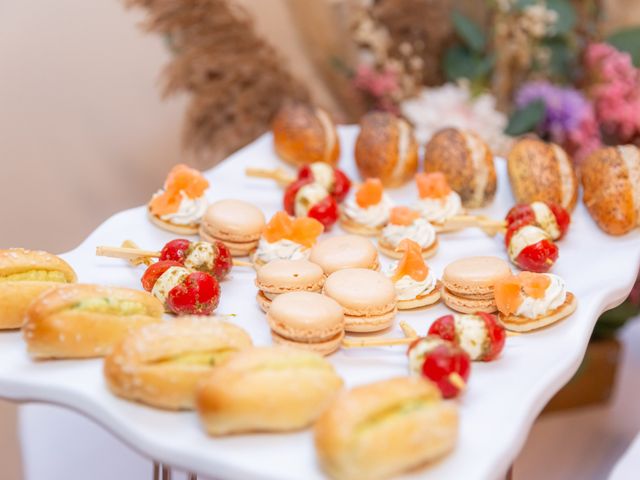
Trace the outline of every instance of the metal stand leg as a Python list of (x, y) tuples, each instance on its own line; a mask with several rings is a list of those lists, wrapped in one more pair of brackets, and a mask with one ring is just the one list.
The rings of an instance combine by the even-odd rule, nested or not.
[[(154, 461), (153, 464), (153, 474), (152, 476), (153, 480), (171, 480), (172, 474), (171, 467)], [(194, 473), (187, 473), (187, 480), (197, 480), (197, 475)]]
[(154, 461), (153, 464), (153, 474), (152, 476), (153, 480), (160, 480), (160, 464)]
[(171, 468), (168, 466), (163, 464), (162, 466), (161, 464), (161, 480), (171, 480), (172, 475)]
[(189, 473), (187, 479), (188, 480), (197, 480), (197, 475), (194, 473)]

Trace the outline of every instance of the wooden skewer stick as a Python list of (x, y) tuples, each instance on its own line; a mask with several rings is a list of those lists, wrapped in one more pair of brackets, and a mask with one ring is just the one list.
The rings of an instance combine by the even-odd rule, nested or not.
[(405, 321), (400, 321), (400, 326), (405, 336), (405, 337), (414, 339), (418, 337), (418, 335), (415, 329)]
[(485, 216), (463, 215), (457, 215), (446, 220), (443, 225), (438, 225), (437, 229), (442, 232), (451, 231), (464, 228), (475, 227), (479, 228), (489, 235), (494, 236), (498, 233), (503, 232), (506, 228), (506, 222), (501, 220), (495, 220)]
[(347, 348), (360, 348), (384, 346), (407, 345), (412, 343), (417, 339), (413, 337), (405, 337), (403, 338), (374, 338), (352, 339), (344, 339), (342, 342), (342, 347)]
[[(139, 265), (141, 263), (146, 263), (142, 259), (160, 258), (161, 252), (144, 250), (138, 248), (128, 247), (97, 246), (96, 249), (96, 255), (99, 256), (124, 259), (135, 265)], [(251, 262), (233, 259), (232, 261), (234, 266), (245, 267), (253, 267), (255, 265)]]
[[(136, 266), (143, 264), (149, 266), (154, 260), (150, 257), (135, 257), (128, 260), (131, 265)], [(126, 240), (122, 243), (121, 247), (139, 249), (139, 247), (136, 243), (131, 240)]]
[(280, 168), (273, 169), (269, 169), (253, 167), (249, 167), (245, 169), (245, 173), (247, 176), (259, 178), (266, 178), (274, 180), (280, 187), (286, 187), (296, 179), (292, 175), (285, 170)]

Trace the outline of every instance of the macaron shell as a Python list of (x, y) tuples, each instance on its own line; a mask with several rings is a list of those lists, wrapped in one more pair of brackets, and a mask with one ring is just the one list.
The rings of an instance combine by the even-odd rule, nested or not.
[(212, 243), (212, 242), (219, 241), (225, 244), (229, 250), (231, 255), (235, 257), (244, 256), (250, 256), (248, 255), (258, 247), (259, 240), (254, 240), (246, 242), (234, 242), (210, 235), (204, 231), (201, 224), (198, 234), (202, 240)]
[(293, 292), (280, 295), (272, 301), (267, 314), (267, 320), (272, 330), (280, 336), (298, 341), (311, 342), (319, 342), (332, 337), (344, 330), (344, 317), (343, 310), (337, 302), (318, 293), (304, 292)]
[(458, 312), (472, 314), (478, 312), (492, 313), (498, 310), (497, 309), (494, 298), (492, 297), (488, 299), (481, 299), (464, 297), (455, 295), (446, 288), (443, 288), (441, 293), (442, 299), (449, 308)]
[(445, 267), (442, 279), (444, 285), (451, 293), (462, 296), (472, 297), (483, 296), (493, 293), (493, 287), (497, 280), (511, 274), (511, 270), (507, 262), (497, 257), (483, 256), (477, 257), (469, 257), (454, 261)]
[(396, 295), (393, 282), (383, 274), (373, 270), (361, 268), (352, 268), (337, 271), (331, 274), (327, 279), (323, 288), (323, 293), (337, 301), (343, 307), (345, 315), (358, 316), (373, 316), (384, 315), (396, 308)]
[(372, 316), (368, 315), (364, 316), (359, 316), (345, 315), (345, 331), (355, 333), (360, 333), (375, 332), (387, 329), (392, 325), (397, 312), (397, 307), (394, 307), (392, 310), (384, 314)]
[(310, 291), (315, 292), (321, 290), (324, 280), (324, 274), (322, 268), (316, 264), (306, 260), (275, 260), (257, 269), (255, 282), (257, 287), (261, 290), (271, 293), (283, 293), (293, 291)]
[(311, 351), (322, 355), (326, 356), (338, 350), (344, 337), (344, 329), (337, 334), (335, 336), (322, 341), (314, 342), (295, 341), (281, 336), (275, 332), (271, 331), (272, 340), (275, 344), (283, 346)]
[(577, 301), (575, 297), (572, 293), (568, 292), (564, 303), (552, 311), (542, 316), (532, 319), (520, 316), (505, 316), (500, 313), (500, 320), (503, 326), (508, 330), (518, 332), (526, 332), (539, 329), (553, 324), (571, 315), (577, 309)]
[(239, 200), (231, 199), (217, 201), (209, 206), (203, 217), (201, 229), (207, 234), (216, 238), (233, 242), (245, 242), (258, 240), (266, 223), (264, 215), (257, 207), (250, 203)]
[(329, 275), (336, 271), (347, 268), (357, 268), (374, 269), (379, 266), (378, 259), (378, 253), (372, 242), (360, 236), (350, 235), (340, 235), (328, 238), (319, 242), (312, 248), (309, 259), (322, 267), (325, 274)]

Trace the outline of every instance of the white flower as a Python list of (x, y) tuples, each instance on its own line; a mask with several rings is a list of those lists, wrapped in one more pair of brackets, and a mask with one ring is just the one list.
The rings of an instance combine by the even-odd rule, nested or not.
[(498, 154), (504, 153), (508, 148), (509, 138), (503, 132), (507, 122), (506, 115), (496, 110), (496, 98), (488, 92), (473, 98), (468, 87), (468, 83), (461, 82), (461, 84), (447, 83), (440, 87), (432, 88), (423, 88), (418, 95), (401, 103), (402, 113), (414, 124), (416, 136), (419, 142), (426, 143), (436, 131), (446, 127), (473, 130), (487, 142), (493, 151)]

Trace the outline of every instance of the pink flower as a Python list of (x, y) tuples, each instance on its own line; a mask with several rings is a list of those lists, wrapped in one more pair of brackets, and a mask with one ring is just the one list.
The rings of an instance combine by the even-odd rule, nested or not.
[(596, 43), (588, 46), (585, 52), (585, 66), (591, 82), (590, 93), (593, 99), (597, 120), (601, 125), (605, 133), (614, 137), (617, 142), (623, 143), (631, 141), (636, 135), (640, 134), (640, 71), (633, 66), (630, 55), (619, 51), (606, 43)]
[(357, 70), (353, 80), (355, 87), (369, 94), (377, 99), (383, 97), (392, 95), (399, 90), (398, 76), (396, 70), (386, 67), (382, 71), (378, 71), (367, 65), (362, 64), (357, 67)]

